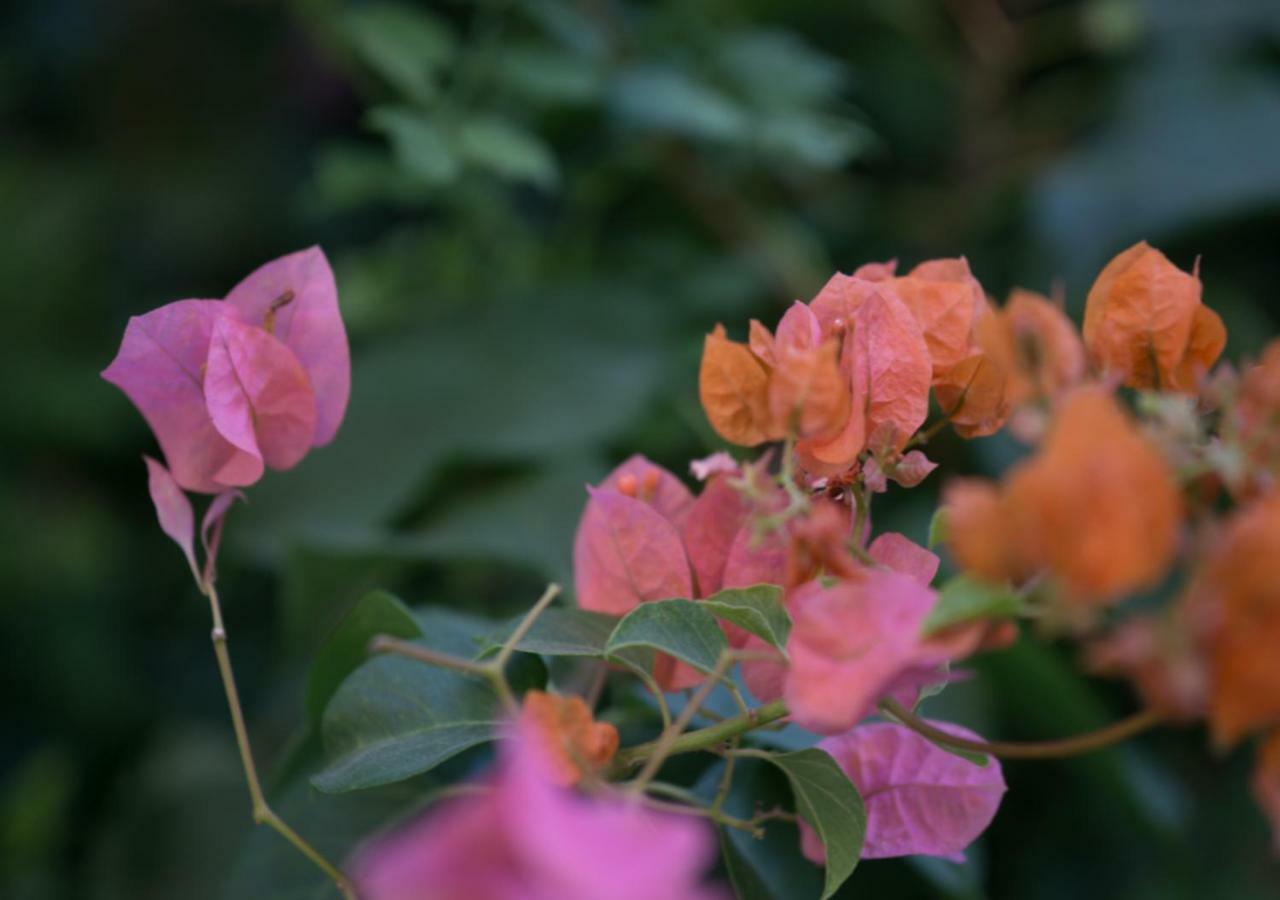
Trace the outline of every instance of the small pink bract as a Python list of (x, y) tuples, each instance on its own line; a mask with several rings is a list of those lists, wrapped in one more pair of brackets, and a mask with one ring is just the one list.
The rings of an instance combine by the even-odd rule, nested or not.
[[(867, 810), (867, 826), (861, 858), (869, 859), (915, 855), (937, 856), (962, 861), (964, 850), (991, 824), (1006, 788), (999, 761), (992, 757), (982, 766), (942, 749), (915, 732), (895, 723), (865, 724), (847, 733), (825, 739), (818, 746), (834, 758), (862, 795)], [(813, 861), (821, 864), (825, 858), (821, 842), (808, 826), (801, 822), (804, 854)], [(976, 734), (953, 724), (934, 722), (935, 726), (959, 737), (981, 740)]]

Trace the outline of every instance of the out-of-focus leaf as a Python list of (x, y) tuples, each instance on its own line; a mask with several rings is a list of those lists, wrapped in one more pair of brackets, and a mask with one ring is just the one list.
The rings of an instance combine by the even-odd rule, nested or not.
[(566, 0), (527, 0), (522, 5), (523, 12), (535, 21), (549, 37), (579, 55), (597, 58), (604, 56), (608, 48), (608, 40), (600, 25), (593, 17)]
[(726, 620), (754, 634), (780, 650), (784, 650), (791, 625), (790, 618), (782, 603), (782, 590), (779, 586), (762, 584), (746, 588), (732, 588), (723, 590), (702, 601), (700, 605), (718, 618)]
[(871, 146), (874, 138), (869, 129), (852, 120), (806, 113), (764, 115), (754, 131), (754, 140), (763, 154), (821, 169), (837, 168), (859, 156)]
[(420, 102), (431, 101), (437, 93), (436, 73), (453, 59), (455, 40), (448, 26), (437, 17), (423, 9), (394, 3), (380, 2), (353, 7), (342, 19), (342, 30), (361, 60), (407, 97)]
[(624, 70), (618, 74), (610, 87), (610, 106), (622, 122), (644, 130), (672, 133), (688, 137), (719, 141), (734, 141), (743, 138), (747, 131), (747, 117), (737, 103), (710, 85), (679, 69), (670, 66), (642, 65)]
[(825, 879), (822, 900), (831, 896), (852, 873), (859, 859), (866, 828), (866, 813), (862, 798), (853, 784), (828, 753), (818, 749), (808, 749), (788, 753), (771, 755), (768, 760), (783, 771), (791, 784), (798, 814), (815, 830), (822, 841), (826, 854)]
[(793, 108), (798, 105), (828, 98), (836, 93), (849, 79), (849, 70), (841, 60), (827, 55), (807, 44), (794, 33), (779, 30), (749, 29), (727, 35), (718, 49), (721, 65), (742, 87), (745, 94), (757, 100), (763, 99)]
[(543, 469), (492, 485), (476, 484), (462, 503), (441, 513), (420, 529), (396, 538), (396, 550), (436, 559), (484, 559), (531, 567), (546, 578), (563, 584), (571, 581), (573, 534), (585, 500), (584, 485), (598, 481), (606, 469), (598, 462), (566, 455)]
[(1146, 66), (1134, 69), (1109, 120), (1112, 126), (1050, 168), (1040, 182), (1036, 204), (1040, 228), (1054, 244), (1056, 257), (1072, 261), (1074, 282), (1083, 288), (1115, 251), (1141, 237), (1154, 240), (1181, 227), (1255, 210), (1280, 199), (1280, 86), (1260, 67), (1253, 70), (1202, 50), (1205, 27), (1169, 30), (1166, 43)]
[(985, 618), (1006, 618), (1018, 615), (1024, 607), (1023, 596), (1007, 586), (993, 585), (977, 581), (965, 575), (960, 575), (949, 580), (938, 590), (938, 600), (923, 626), (924, 633), (928, 635), (966, 621)]
[[(409, 501), (411, 489), (436, 465), (458, 454), (487, 459), (537, 459), (577, 453), (632, 424), (657, 383), (658, 361), (643, 345), (649, 334), (642, 321), (620, 308), (604, 313), (582, 301), (571, 321), (548, 319), (537, 312), (546, 301), (530, 298), (500, 312), (445, 319), (431, 329), (391, 340), (357, 355), (353, 369), (353, 393), (346, 421), (333, 444), (310, 454), (296, 469), (255, 486), (254, 503), (245, 509), (230, 536), (241, 550), (264, 559), (276, 555), (287, 541), (305, 538), (309, 545), (343, 553), (379, 553), (396, 550), (386, 523)], [(541, 514), (526, 510), (518, 524), (530, 532), (540, 527)], [(422, 555), (411, 545), (398, 548), (405, 556)]]
[(598, 68), (588, 61), (533, 45), (506, 48), (498, 62), (498, 73), (508, 87), (513, 91), (534, 100), (554, 105), (575, 106), (590, 103), (599, 97), (603, 88), (602, 76)]
[[(343, 211), (375, 203), (411, 204), (424, 202), (432, 194), (429, 187), (393, 163), (384, 148), (351, 143), (335, 145), (322, 150), (316, 164), (315, 193), (306, 199), (317, 214)], [(346, 291), (344, 295), (344, 318), (350, 326), (353, 317)]]
[(702, 609), (699, 602), (679, 599), (641, 603), (618, 623), (606, 645), (606, 655), (613, 656), (629, 649), (640, 647), (649, 648), (671, 655), (705, 672), (713, 670), (728, 645), (724, 634), (709, 611)]
[(947, 541), (949, 534), (948, 527), (949, 523), (945, 507), (939, 507), (933, 514), (929, 521), (927, 539), (927, 546), (931, 549)]
[(460, 169), (456, 153), (447, 136), (429, 116), (406, 107), (382, 106), (370, 111), (367, 118), (369, 127), (387, 136), (398, 163), (408, 172), (430, 184), (443, 184), (455, 179)]
[(308, 719), (313, 725), (317, 725), (331, 696), (346, 677), (368, 658), (367, 646), (371, 638), (381, 633), (404, 639), (422, 637), (421, 627), (407, 607), (386, 591), (375, 591), (363, 597), (342, 621), (317, 653), (310, 670), (305, 704)]
[(542, 140), (532, 133), (506, 120), (494, 117), (477, 117), (466, 121), (460, 126), (457, 137), (457, 151), (466, 161), (512, 181), (525, 182), (546, 189), (553, 187), (559, 179), (558, 168), (553, 152)]

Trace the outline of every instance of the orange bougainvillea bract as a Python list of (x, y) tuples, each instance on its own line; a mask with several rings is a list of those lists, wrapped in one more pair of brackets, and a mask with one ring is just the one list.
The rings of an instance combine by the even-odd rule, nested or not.
[(1192, 390), (1198, 377), (1205, 373), (1217, 359), (1225, 345), (1226, 333), (1219, 316), (1201, 303), (1201, 283), (1197, 273), (1186, 273), (1172, 264), (1160, 251), (1142, 241), (1117, 256), (1106, 266), (1089, 291), (1082, 332), (1090, 360), (1100, 372), (1134, 388)]
[(595, 774), (610, 762), (619, 747), (619, 733), (613, 724), (594, 721), (590, 709), (581, 697), (556, 695), (532, 689), (524, 695), (520, 716), (521, 726), (542, 743), (555, 782), (563, 786), (576, 785), (587, 773)]
[(1195, 586), (1208, 621), (1210, 664), (1210, 720), (1216, 741), (1227, 746), (1247, 734), (1280, 723), (1280, 597), (1276, 576), (1276, 560), (1280, 558), (1280, 493), (1271, 493), (1241, 510), (1228, 525), (1220, 546)]
[(1020, 579), (1040, 569), (1049, 572), (1074, 602), (1083, 605), (1105, 604), (1133, 591), (1151, 586), (1162, 577), (1174, 555), (1181, 516), (1181, 500), (1173, 473), (1154, 446), (1141, 435), (1114, 399), (1100, 389), (1083, 389), (1065, 400), (1042, 449), (1031, 459), (1015, 467), (997, 497), (968, 485), (950, 494), (946, 502), (952, 516), (951, 545), (959, 563), (986, 577)]

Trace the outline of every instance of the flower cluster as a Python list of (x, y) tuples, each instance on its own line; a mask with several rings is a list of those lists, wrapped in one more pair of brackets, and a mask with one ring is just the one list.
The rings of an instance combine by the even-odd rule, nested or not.
[[(1002, 305), (989, 298), (963, 259), (930, 260), (899, 276), (895, 261), (834, 275), (809, 302), (794, 302), (773, 329), (752, 320), (741, 343), (719, 325), (706, 337), (699, 379), (701, 402), (716, 433), (742, 448), (778, 442), (750, 461), (721, 452), (690, 464), (699, 489), (638, 454), (590, 487), (573, 546), (576, 603), (539, 622), (557, 590), (468, 659), (382, 634), (368, 646), (450, 671), (438, 684), (498, 710), (462, 709), (456, 722), (431, 707), (425, 742), (397, 750), (395, 778), (429, 755), (415, 774), (492, 737), (501, 744), (487, 773), (355, 855), (350, 880), (278, 819), (260, 794), (226, 656), (212, 568), (224, 512), (266, 468), (287, 469), (334, 436), (348, 402), (349, 360), (332, 274), (317, 248), (263, 266), (222, 300), (181, 300), (130, 321), (119, 355), (103, 375), (123, 390), (151, 424), (168, 465), (147, 459), (151, 493), (162, 529), (180, 545), (215, 612), (215, 640), (258, 819), (280, 830), (350, 896), (367, 900), (715, 898), (725, 894), (705, 880), (717, 843), (710, 823), (758, 836), (776, 820), (795, 821), (794, 852), (827, 869), (828, 896), (862, 858), (923, 854), (958, 860), (994, 819), (1006, 786), (998, 757), (1040, 757), (1093, 750), (1161, 721), (1205, 722), (1219, 749), (1257, 739), (1254, 794), (1280, 834), (1280, 599), (1271, 567), (1280, 550), (1280, 341), (1240, 372), (1218, 362), (1227, 338), (1221, 319), (1201, 301), (1201, 279), (1142, 242), (1107, 264), (1090, 290), (1080, 331), (1055, 300), (1016, 289)], [(987, 741), (959, 725), (920, 718), (917, 706), (961, 674), (952, 668), (977, 653), (1007, 646), (1027, 632), (1079, 640), (1087, 669), (1129, 678), (1146, 710), (1105, 730), (1044, 745)], [(911, 490), (938, 468), (922, 450), (946, 426), (966, 440), (1007, 430), (1029, 449), (999, 480), (948, 477), (927, 548), (896, 532), (874, 532), (872, 502), (893, 484)], [(743, 818), (729, 811), (740, 756), (771, 761), (792, 781), (795, 805)], [(520, 696), (507, 677), (516, 653), (564, 657)], [(669, 756), (703, 751), (711, 760), (694, 785), (661, 782)], [(201, 528), (207, 564), (196, 570), (194, 514), (184, 491), (215, 493)], [(785, 754), (761, 730), (782, 723), (792, 729)], [(939, 580), (938, 537), (959, 574)], [(355, 736), (360, 748), (383, 742), (385, 723)], [(407, 716), (395, 680), (389, 720)], [(737, 714), (707, 711), (716, 692)], [(686, 693), (678, 716), (668, 695)], [(638, 673), (649, 698), (624, 673)]]

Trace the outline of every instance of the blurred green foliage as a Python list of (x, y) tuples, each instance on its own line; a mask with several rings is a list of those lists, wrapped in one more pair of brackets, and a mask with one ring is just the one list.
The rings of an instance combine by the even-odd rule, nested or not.
[[(323, 897), (301, 869), (262, 893), (263, 873), (297, 865), (273, 834), (253, 834), (207, 639), (207, 613), (152, 518), (138, 455), (153, 448), (139, 416), (95, 374), (111, 357), (127, 316), (182, 296), (216, 297), (264, 259), (320, 242), (333, 258), (355, 351), (353, 406), (338, 441), (288, 474), (272, 474), (231, 517), (222, 575), (229, 633), (259, 755), (301, 830), (334, 849), (423, 796), (426, 785), (332, 798), (308, 789), (317, 749), (303, 734), (307, 663), (338, 618), (369, 588), (497, 617), (529, 604), (547, 578), (565, 579), (583, 485), (638, 449), (675, 469), (718, 446), (696, 407), (695, 374), (702, 333), (718, 320), (773, 319), (793, 297), (809, 297), (830, 273), (872, 259), (967, 254), (988, 291), (1060, 289), (1077, 312), (1092, 275), (1116, 250), (1147, 237), (1185, 266), (1202, 253), (1207, 300), (1226, 318), (1234, 356), (1256, 352), (1279, 324), (1272, 295), (1280, 273), (1280, 10), (1269, 0), (872, 0), (856, 3), (498, 0), (425, 4), (307, 0), (278, 4), (59, 1), (8, 5), (0, 14), (0, 196), (9, 226), (0, 253), (5, 292), (0, 660), (5, 708), (0, 740), (0, 894), (7, 898)], [(1172, 733), (1075, 763), (1008, 766), (1011, 791), (997, 823), (967, 864), (892, 862), (864, 864), (842, 896), (1067, 898), (1273, 897), (1280, 876), (1245, 788), (1244, 757), (1214, 758), (1200, 732)], [(938, 709), (991, 734), (1037, 737), (1095, 725), (1132, 702), (1119, 688), (1080, 679), (1064, 649), (1022, 646), (981, 663), (978, 677), (945, 693)], [(993, 471), (1009, 461), (1009, 443), (944, 440), (931, 452), (955, 471)], [(925, 539), (934, 483), (878, 507), (876, 523)]]

